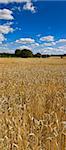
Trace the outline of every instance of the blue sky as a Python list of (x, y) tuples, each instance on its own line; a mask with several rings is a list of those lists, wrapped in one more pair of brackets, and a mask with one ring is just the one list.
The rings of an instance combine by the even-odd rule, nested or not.
[(66, 53), (66, 1), (57, 1), (42, 0), (44, 1), (36, 0), (0, 0), (0, 52), (11, 52), (11, 53), (15, 51), (15, 49), (20, 48), (20, 49), (27, 48), (31, 49), (34, 53), (41, 52), (39, 53), (45, 54), (43, 53), (52, 54), (62, 54)]

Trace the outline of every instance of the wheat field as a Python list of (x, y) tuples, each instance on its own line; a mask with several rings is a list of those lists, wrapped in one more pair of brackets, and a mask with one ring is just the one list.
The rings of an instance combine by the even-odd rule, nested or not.
[(0, 58), (0, 150), (66, 150), (66, 103), (65, 105), (66, 99), (66, 58), (60, 59), (62, 58), (30, 58), (26, 59), (16, 58)]

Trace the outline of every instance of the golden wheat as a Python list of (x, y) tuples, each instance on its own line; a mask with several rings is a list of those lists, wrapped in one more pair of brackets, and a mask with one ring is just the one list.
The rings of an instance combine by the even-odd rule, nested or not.
[(34, 59), (28, 59), (12, 58), (6, 59), (8, 58), (0, 58), (0, 150), (66, 150), (66, 117), (66, 110), (65, 106), (66, 96), (66, 59), (55, 58), (38, 59), (32, 58)]

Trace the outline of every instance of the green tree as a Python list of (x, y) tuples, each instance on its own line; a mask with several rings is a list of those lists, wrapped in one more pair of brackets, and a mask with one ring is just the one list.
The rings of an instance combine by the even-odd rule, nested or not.
[(15, 51), (15, 55), (18, 57), (26, 58), (31, 57), (33, 57), (33, 54), (31, 50), (27, 49), (23, 49), (23, 50), (18, 49)]

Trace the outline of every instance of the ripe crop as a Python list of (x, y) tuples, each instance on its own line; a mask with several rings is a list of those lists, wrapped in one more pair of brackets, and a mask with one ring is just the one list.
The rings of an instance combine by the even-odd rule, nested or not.
[(66, 60), (64, 57), (62, 60), (59, 58), (44, 58), (46, 59), (38, 58), (23, 59), (19, 58), (0, 58), (0, 150), (65, 150), (66, 146), (66, 115), (66, 108), (65, 104), (66, 98)]

